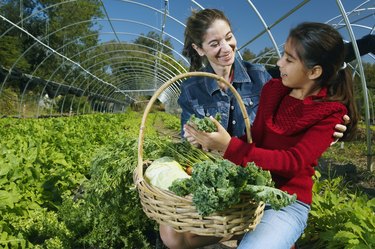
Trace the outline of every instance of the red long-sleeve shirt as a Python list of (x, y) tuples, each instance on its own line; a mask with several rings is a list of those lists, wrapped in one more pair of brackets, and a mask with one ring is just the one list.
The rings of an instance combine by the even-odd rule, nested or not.
[(342, 122), (342, 117), (347, 113), (347, 109), (343, 104), (336, 102), (328, 102), (316, 101), (326, 96), (327, 90), (324, 88), (316, 95), (308, 97), (302, 100), (289, 96), (291, 89), (282, 85), (281, 79), (272, 79), (263, 88), (260, 100), (257, 114), (252, 127), (251, 132), (253, 143), (248, 143), (244, 141), (245, 137), (239, 138), (233, 137), (224, 155), (225, 158), (239, 165), (245, 166), (249, 162), (253, 161), (264, 170), (269, 170), (275, 183), (277, 188), (286, 191), (291, 194), (296, 193), (297, 199), (307, 204), (311, 204), (312, 198), (312, 190), (314, 169), (320, 156), (330, 145), (333, 140), (334, 125)]

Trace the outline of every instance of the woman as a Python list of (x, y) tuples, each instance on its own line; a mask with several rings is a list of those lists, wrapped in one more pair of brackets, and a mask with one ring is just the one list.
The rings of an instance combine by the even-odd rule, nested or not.
[(256, 117), (251, 130), (253, 142), (248, 144), (243, 138), (232, 137), (217, 121), (213, 119), (218, 128), (218, 132), (208, 133), (198, 131), (188, 125), (184, 126), (185, 132), (193, 139), (204, 148), (223, 152), (225, 158), (239, 165), (245, 166), (249, 162), (253, 161), (262, 169), (270, 171), (277, 188), (292, 194), (297, 194), (297, 202), (277, 211), (273, 210), (266, 205), (264, 215), (255, 230), (245, 234), (238, 248), (290, 248), (301, 235), (306, 225), (312, 199), (312, 190), (314, 169), (321, 154), (329, 147), (333, 140), (332, 134), (334, 125), (341, 120), (343, 115), (348, 114), (352, 117), (346, 136), (352, 135), (357, 125), (358, 115), (355, 104), (352, 79), (344, 61), (344, 43), (339, 33), (329, 25), (321, 23), (303, 23), (292, 29), (285, 44), (283, 56), (277, 62), (281, 72), (281, 78), (269, 81), (263, 88)]
[[(194, 12), (188, 19), (185, 31), (185, 39), (183, 55), (190, 58), (191, 64), (190, 71), (196, 71), (202, 68), (202, 62), (207, 65), (202, 71), (213, 73), (221, 76), (233, 85), (241, 96), (251, 120), (255, 118), (260, 92), (265, 82), (272, 79), (263, 66), (254, 64), (237, 59), (235, 55), (237, 44), (235, 37), (231, 29), (230, 23), (222, 11), (211, 9), (206, 9), (198, 12)], [(200, 118), (206, 116), (214, 115), (220, 112), (222, 125), (234, 136), (240, 136), (244, 134), (245, 128), (241, 111), (235, 98), (231, 92), (225, 85), (219, 86), (213, 78), (191, 77), (181, 84), (181, 94), (178, 100), (179, 105), (182, 109), (181, 119), (182, 127), (193, 113)]]

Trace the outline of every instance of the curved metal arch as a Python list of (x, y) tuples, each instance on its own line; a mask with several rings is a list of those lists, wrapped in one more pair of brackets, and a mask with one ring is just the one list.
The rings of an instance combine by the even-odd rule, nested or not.
[[(29, 50), (33, 48), (35, 44), (39, 44), (51, 51), (58, 56), (63, 58), (71, 63), (75, 66), (79, 67), (80, 68), (86, 73), (94, 78), (96, 78), (96, 76), (91, 74), (91, 73), (84, 68), (78, 63), (65, 56), (41, 41), (26, 30), (21, 27), (20, 27), (1, 15), (0, 16), (1, 18), (7, 22), (13, 25), (31, 37), (32, 39), (36, 41), (34, 44), (27, 49), (25, 51), (20, 57), (25, 55)], [(0, 88), (0, 92), (2, 91), (2, 87), (3, 87), (8, 78), (9, 73), (5, 78), (1, 87)], [(115, 88), (116, 87), (107, 82), (102, 81), (102, 83)], [(11, 70), (15, 67), (16, 63), (14, 63), (11, 68), (10, 70)], [(15, 61), (18, 62), (19, 58)], [(96, 79), (100, 81), (102, 80), (100, 79)]]
[[(97, 93), (101, 94), (99, 95), (104, 95), (105, 93), (100, 92), (103, 91), (104, 89), (104, 91), (108, 89), (106, 87), (105, 89), (105, 85), (101, 91), (100, 88), (98, 88)], [(109, 93), (116, 92), (114, 91), (109, 91)], [(123, 90), (117, 90), (116, 91), (120, 92)], [(154, 61), (150, 60), (148, 61), (152, 62)], [(92, 67), (95, 67), (95, 65), (92, 65)], [(86, 86), (89, 87), (89, 84)], [(83, 81), (82, 84), (84, 83)], [(136, 58), (135, 56), (134, 58)], [(109, 95), (108, 93), (107, 95)]]
[[(120, 18), (114, 18), (110, 20), (112, 21), (121, 22), (125, 22), (129, 23), (136, 24), (150, 28), (153, 30), (160, 32), (161, 30), (154, 26), (138, 21), (126, 19)], [(181, 45), (183, 45), (183, 42), (179, 40), (179, 39), (172, 35), (166, 32), (163, 33), (168, 37), (172, 39)], [(104, 19), (95, 19), (100, 22), (101, 21), (107, 21)], [(120, 34), (125, 32), (116, 32), (116, 34)], [(137, 34), (137, 36), (142, 36), (142, 35), (141, 34)], [(108, 33), (112, 33), (110, 32), (105, 32)], [(143, 36), (143, 37), (147, 37), (145, 36)]]
[[(65, 26), (53, 32), (48, 34), (48, 35), (44, 37), (44, 39), (48, 37), (54, 33), (55, 33), (68, 27), (76, 25), (79, 23), (89, 22), (87, 21), (80, 21), (82, 22), (77, 22), (73, 24)], [(46, 8), (40, 10), (39, 12), (42, 12), (46, 10), (47, 9), (56, 7), (61, 4), (76, 2), (76, 0), (72, 1), (65, 1), (58, 4), (56, 4), (49, 6)], [(183, 24), (176, 19), (172, 17), (171, 18), (184, 26)], [(28, 17), (24, 19), (24, 20), (31, 17), (32, 15)], [(50, 79), (54, 76), (53, 75), (49, 77), (51, 78)], [(176, 40), (181, 43), (177, 38)], [(52, 48), (52, 52), (56, 52), (53, 50)], [(175, 52), (177, 51), (170, 49)], [(76, 62), (72, 61), (73, 64)], [(66, 46), (66, 44), (62, 45), (65, 46)], [(184, 58), (182, 55), (181, 58)], [(24, 88), (27, 89), (27, 86)], [(46, 61), (47, 57), (46, 59), (43, 61)], [(174, 37), (171, 38), (175, 39)], [(61, 49), (61, 48), (62, 47), (58, 48)], [(97, 21), (99, 20), (98, 18)], [(38, 42), (37, 40), (36, 43)], [(30, 49), (32, 48), (31, 46)], [(35, 69), (34, 72), (36, 71)], [(27, 52), (26, 50), (25, 52)], [(77, 63), (76, 65), (78, 65)], [(62, 85), (64, 85), (63, 83)]]
[[(167, 70), (162, 74), (158, 74), (158, 76), (160, 75), (165, 76), (159, 78), (158, 82), (162, 82), (163, 83), (169, 79), (170, 78), (176, 75), (169, 71), (169, 68), (164, 68)], [(168, 91), (176, 97), (179, 95), (179, 88), (177, 87), (173, 84), (166, 90)], [(118, 84), (119, 88), (123, 89), (123, 90), (120, 91), (129, 90), (123, 88), (121, 84)], [(128, 74), (127, 75), (126, 77), (132, 77), (133, 75), (133, 72)], [(154, 75), (151, 70), (147, 71), (150, 72), (150, 76), (154, 77)], [(116, 77), (121, 81), (124, 82), (123, 78)], [(138, 72), (137, 72), (135, 72), (138, 78), (139, 74)], [(155, 79), (153, 78), (150, 80), (152, 81)], [(116, 81), (115, 83), (117, 83)], [(156, 90), (155, 88), (154, 90)]]
[[(129, 88), (124, 88), (124, 85), (119, 83), (120, 82), (124, 82), (124, 79), (126, 79), (126, 77), (132, 77), (135, 75), (136, 77), (134, 78), (138, 78), (141, 75), (146, 75), (149, 73), (150, 76), (154, 76), (153, 71), (154, 70), (149, 70), (149, 67), (146, 67), (151, 64), (149, 64), (140, 62), (136, 62), (135, 65), (134, 70), (127, 72), (124, 70), (123, 72), (126, 72), (126, 74), (124, 73), (123, 76), (118, 76), (113, 79), (114, 80), (113, 82), (117, 84), (119, 88), (120, 91), (127, 90), (131, 89)], [(113, 65), (119, 64), (122, 64), (122, 62), (118, 62)], [(115, 68), (117, 69), (121, 69), (122, 67), (120, 66), (118, 67)], [(162, 81), (164, 77), (160, 77), (160, 81)], [(169, 75), (173, 75), (172, 74), (168, 74), (166, 71), (165, 74)], [(164, 74), (158, 74), (161, 76)], [(151, 79), (154, 80), (154, 78)], [(165, 75), (164, 78), (166, 77)]]
[[(172, 66), (172, 68), (178, 72), (182, 72), (181, 71), (180, 69), (184, 69), (182, 70), (186, 72), (186, 69), (182, 67), (181, 68), (177, 68), (173, 65), (169, 64), (167, 60), (166, 62), (163, 58), (161, 60), (165, 62), (167, 64), (171, 66)], [(149, 55), (148, 53), (142, 51), (136, 50), (123, 50), (126, 51), (140, 53), (142, 54)], [(177, 64), (178, 64), (177, 61), (173, 60), (173, 58), (168, 56), (169, 55), (165, 55), (170, 59), (171, 59)], [(110, 54), (113, 51), (109, 51)], [(86, 62), (82, 62), (83, 64)], [(169, 71), (169, 68), (165, 68), (168, 69)], [(113, 58), (118, 58), (116, 57), (115, 57)], [(163, 64), (162, 67), (164, 67)], [(137, 43), (136, 45), (138, 45)], [(144, 47), (143, 45), (142, 47)], [(151, 60), (150, 62), (152, 62)]]
[[(98, 89), (96, 93), (97, 94), (105, 95), (107, 93), (101, 92), (98, 91), (101, 89)], [(150, 63), (146, 65), (153, 65), (151, 64), (155, 61), (149, 60), (148, 60)], [(87, 69), (90, 70), (91, 70), (91, 67), (95, 67), (97, 65), (93, 64), (92, 64), (90, 68)], [(102, 61), (100, 61), (96, 64), (98, 64), (102, 63)], [(113, 84), (117, 85), (115, 81), (114, 83), (112, 80)], [(103, 89), (104, 90), (106, 90), (105, 85)], [(111, 59), (111, 58), (107, 60), (113, 60), (113, 58)], [(102, 77), (101, 75), (97, 75), (96, 73), (97, 76)], [(83, 81), (82, 84), (83, 85), (85, 81)], [(74, 82), (71, 84), (74, 85)], [(136, 58), (138, 57), (134, 57), (132, 58)], [(86, 86), (89, 87), (89, 85)], [(86, 91), (86, 89), (83, 90)], [(120, 91), (122, 90), (117, 90)], [(113, 91), (108, 91), (111, 92)], [(139, 52), (138, 50), (137, 52)], [(117, 57), (116, 59), (118, 59)], [(119, 63), (121, 63), (120, 61)], [(162, 81), (161, 79), (160, 81)], [(78, 81), (78, 78), (77, 79)], [(73, 98), (74, 100), (74, 97)]]
[[(129, 72), (124, 71), (126, 70), (122, 71), (127, 73), (125, 74), (124, 72), (123, 77), (116, 77), (115, 81), (121, 90), (128, 90), (128, 88), (124, 88), (124, 85), (118, 83), (116, 80), (123, 82), (123, 79), (128, 76), (139, 75), (140, 72), (137, 70), (142, 69), (142, 72), (153, 72), (153, 70), (150, 70), (150, 68), (146, 66), (152, 65), (150, 64), (141, 62), (137, 62), (136, 61), (134, 69), (136, 70)], [(159, 80), (161, 82), (166, 79), (171, 77), (175, 76), (168, 68), (162, 67), (161, 69), (163, 73), (158, 74)], [(117, 69), (121, 69), (123, 67), (119, 66), (121, 67), (117, 67)], [(151, 62), (153, 61), (149, 60), (147, 61)], [(119, 64), (121, 64), (121, 62), (116, 63)]]
[[(150, 9), (160, 14), (164, 14), (163, 11), (162, 11), (151, 6), (143, 3), (136, 2), (132, 0), (116, 0), (119, 1), (124, 2), (137, 5), (140, 6)], [(177, 19), (167, 13), (166, 16), (180, 25), (184, 27), (186, 27), (186, 25)]]
[(285, 19), (304, 5), (311, 0), (305, 0), (292, 9), (277, 20), (272, 24), (268, 26), (263, 17), (260, 13), (256, 7), (251, 1), (252, 0), (247, 0), (250, 5), (257, 15), (264, 27), (263, 31), (262, 31), (249, 41), (237, 49), (240, 50), (245, 47), (265, 33), (267, 33), (270, 39), (279, 58), (281, 57), (281, 54), (278, 48), (278, 46), (272, 34), (271, 29), (274, 27), (283, 20)]
[[(147, 49), (155, 50), (156, 49), (152, 48), (138, 44), (126, 43), (129, 44), (135, 45), (143, 47)], [(167, 55), (164, 56), (166, 56), (177, 64), (179, 63), (173, 58)], [(63, 47), (68, 45), (69, 44), (65, 44), (65, 45), (59, 48), (60, 50)], [(150, 38), (145, 36), (145, 38), (152, 39), (150, 40), (157, 41), (155, 40)], [(133, 52), (140, 52), (137, 50), (133, 50)], [(179, 71), (179, 69), (178, 69), (173, 66), (175, 69), (175, 70)], [(166, 46), (167, 48), (171, 49), (170, 47)], [(169, 62), (165, 62), (167, 63), (170, 65), (172, 65), (168, 63)], [(71, 41), (71, 42), (75, 42), (73, 41), (75, 40)], [(118, 44), (116, 43), (116, 45), (120, 45)], [(71, 58), (75, 58), (73, 57), (75, 56), (71, 57)], [(99, 47), (98, 45), (97, 47)], [(83, 64), (82, 62), (81, 64)], [(163, 60), (164, 62), (164, 59)]]
[[(147, 57), (137, 58), (139, 57), (127, 56), (118, 56), (109, 58), (105, 61), (117, 60), (118, 59), (129, 58), (140, 59), (140, 61), (147, 61), (151, 62), (147, 65), (153, 65), (154, 61), (152, 60), (147, 59)], [(148, 55), (148, 53), (143, 51), (135, 50), (116, 50), (114, 51), (110, 51), (107, 53), (113, 53), (126, 51), (130, 51), (134, 53), (138, 53), (146, 55)], [(170, 64), (166, 61), (163, 59), (162, 58), (163, 62), (164, 62), (169, 65), (178, 72), (182, 72), (179, 70), (184, 68), (177, 68)], [(165, 68), (167, 71), (164, 72), (170, 72), (170, 75), (174, 75), (172, 71), (169, 70), (171, 69), (164, 66), (165, 65), (160, 65), (160, 67)], [(98, 64), (103, 62), (103, 61), (99, 61)], [(99, 53), (98, 57), (100, 55)], [(86, 61), (82, 62), (85, 63), (85, 62)], [(90, 59), (92, 59), (91, 57)]]
[[(75, 40), (73, 40), (68, 43), (67, 43), (60, 47), (59, 48), (58, 50), (62, 49), (66, 46), (67, 46), (71, 43), (75, 42)], [(173, 59), (174, 58), (167, 56), (172, 60), (177, 64), (179, 63)], [(133, 44), (136, 45), (141, 46), (146, 48), (149, 49), (150, 49), (149, 47), (140, 45), (138, 44)], [(52, 54), (48, 56), (47, 56), (43, 61), (43, 62), (47, 60), (49, 57), (50, 56), (52, 56)], [(34, 46), (29, 46), (31, 47), (27, 50), (26, 50), (24, 54), (27, 52), (29, 52), (27, 51), (33, 47)], [(62, 65), (63, 67), (64, 63), (58, 68), (56, 69), (59, 69)], [(22, 106), (22, 102), (21, 100), (20, 106)], [(86, 36), (84, 37), (87, 37), (92, 36), (90, 35)], [(75, 55), (78, 55), (82, 52), (79, 53)], [(75, 58), (73, 57), (75, 56), (71, 57), (71, 58)], [(174, 69), (178, 70), (177, 68)], [(138, 50), (133, 50), (136, 51)], [(36, 68), (37, 69), (39, 66)], [(35, 69), (34, 72), (36, 71)], [(26, 87), (25, 90), (27, 87), (26, 85)], [(128, 44), (130, 44), (129, 42)], [(153, 49), (152, 47), (151, 49)], [(81, 62), (80, 64), (82, 64)], [(51, 77), (50, 78), (51, 80)]]
[[(175, 49), (172, 49), (164, 44), (162, 45), (164, 45), (174, 53), (188, 65), (189, 63), (189, 61), (179, 52)], [(151, 39), (151, 38), (141, 34), (132, 33), (128, 32), (116, 32), (119, 34), (125, 35), (129, 35), (137, 37), (147, 38)], [(110, 32), (101, 32), (98, 34), (104, 35), (102, 34), (106, 34), (110, 35), (114, 33)], [(176, 39), (171, 34), (170, 37)], [(126, 43), (129, 44), (135, 44), (133, 43)], [(176, 59), (174, 58), (170, 58), (174, 60)], [(117, 44), (122, 44), (120, 43), (114, 43)], [(138, 43), (137, 45), (139, 45)]]
[[(56, 51), (60, 50), (63, 46), (64, 47), (68, 44), (65, 44), (57, 49), (57, 50), (51, 48), (47, 45), (43, 43), (39, 40), (34, 37), (30, 34), (32, 37), (36, 42), (25, 51), (21, 56), (24, 56), (28, 51), (32, 49), (34, 45), (39, 43), (40, 44), (42, 45), (53, 52), (53, 53), (58, 55), (69, 61), (77, 66), (81, 67), (85, 72), (85, 70), (80, 64), (61, 54)], [(65, 26), (53, 32), (48, 34), (47, 36), (43, 37), (43, 39), (66, 28), (71, 27), (75, 25), (81, 24), (82, 23), (89, 22), (92, 20), (87, 20), (85, 21), (77, 22), (73, 24)], [(27, 31), (23, 30), (21, 30), (28, 34), (29, 34)], [(6, 77), (3, 83), (6, 82), (7, 78)], [(172, 50), (172, 51), (174, 50), (167, 46), (166, 47)], [(20, 105), (20, 109), (22, 105), (22, 103), (21, 102)], [(16, 63), (15, 64), (13, 64), (12, 68), (14, 67)], [(68, 2), (74, 2), (72, 1), (65, 1)], [(70, 42), (70, 43), (74, 42), (74, 40)], [(86, 71), (86, 73), (87, 73), (89, 74), (90, 73)], [(27, 86), (24, 88), (27, 89)], [(153, 41), (157, 42), (156, 40)], [(92, 76), (96, 77), (93, 75), (92, 75)], [(1, 87), (0, 89), (1, 91)]]
[[(119, 46), (124, 45), (131, 45), (141, 47), (148, 49), (154, 50), (154, 48), (152, 48), (138, 44), (131, 43), (121, 44), (108, 42), (106, 43), (98, 44), (97, 46), (93, 46), (85, 49), (71, 57), (71, 58), (75, 58), (76, 56), (80, 56), (81, 54), (88, 53), (97, 48), (100, 48), (104, 46), (109, 46), (114, 45)], [(127, 49), (121, 51), (135, 52), (139, 52), (145, 54), (149, 56), (153, 56), (155, 55), (151, 55), (146, 52), (138, 50), (132, 50)], [(169, 56), (169, 55), (164, 54), (166, 57), (178, 65), (179, 64), (174, 58)], [(177, 68), (173, 65), (166, 61), (164, 61), (173, 67), (176, 71), (180, 71), (180, 69), (184, 69), (183, 67), (179, 68)], [(103, 54), (96, 54), (93, 58), (99, 57), (99, 55), (102, 55), (106, 53), (101, 53)], [(84, 61), (80, 63), (85, 65), (86, 61)], [(108, 53), (112, 53), (114, 51), (112, 50), (110, 51), (108, 51)], [(115, 51), (119, 52), (122, 50), (117, 50)]]
[[(357, 6), (352, 9), (351, 11), (343, 13), (346, 15), (344, 16), (349, 16), (353, 14), (353, 13), (360, 12), (360, 13), (366, 10), (374, 10), (375, 8), (375, 7), (368, 7), (362, 8), (362, 6), (364, 6), (368, 3), (372, 1), (370, 0), (365, 0), (365, 1), (361, 3)], [(342, 19), (339, 21), (335, 23), (342, 23), (340, 22), (345, 20), (344, 19), (342, 15), (343, 14), (341, 9), (339, 5), (338, 7), (341, 14), (334, 17), (326, 21), (326, 23), (330, 23), (334, 21), (336, 19)], [(349, 22), (352, 24), (353, 24), (353, 22)], [(342, 6), (342, 3), (341, 4)]]
[[(133, 1), (128, 1), (124, 0), (122, 1), (118, 0), (121, 2), (139, 6), (143, 8), (147, 8), (161, 15), (166, 14), (168, 15), (168, 18), (170, 18), (183, 27), (185, 27), (185, 24), (179, 21), (173, 16), (168, 13), (167, 14), (164, 8), (164, 11), (163, 11), (146, 4), (140, 3)], [(69, 0), (65, 1), (63, 0), (63, 1), (57, 4), (50, 6), (49, 6), (45, 9), (40, 10), (39, 12), (43, 12), (44, 11), (48, 8), (52, 8), (57, 7), (61, 4), (68, 4), (79, 1), (80, 0)], [(266, 53), (268, 54), (261, 55), (262, 60), (267, 64), (269, 60), (273, 58), (270, 53)], [(356, 13), (363, 11), (362, 6), (363, 8), (364, 4), (360, 4), (355, 10), (352, 10), (353, 14)], [(111, 22), (112, 19), (107, 15), (107, 17), (106, 21)], [(155, 27), (154, 31), (155, 30), (161, 31), (163, 29)], [(182, 43), (180, 40), (176, 39), (174, 39), (174, 41), (178, 41), (181, 45)], [(278, 53), (278, 49), (276, 46), (274, 52)], [(99, 19), (95, 20), (100, 22), (105, 20)], [(179, 58), (184, 58), (181, 54), (177, 54), (181, 57)], [(113, 28), (114, 32), (115, 36), (117, 33)], [(31, 17), (27, 17), (23, 20), (26, 20)], [(264, 21), (264, 26), (267, 27), (267, 23), (266, 25)], [(269, 30), (269, 33), (272, 34), (271, 30)], [(352, 27), (354, 27), (353, 23), (351, 23)], [(369, 1), (364, 2), (368, 4)], [(175, 50), (173, 50), (173, 52), (178, 52)], [(263, 16), (261, 16), (261, 19), (263, 19)], [(71, 59), (76, 57), (70, 57)], [(83, 65), (85, 64), (81, 63), (79, 64)], [(1, 34), (0, 35), (5, 35), (3, 34), (5, 33)], [(51, 34), (48, 34), (46, 37)], [(78, 52), (81, 54), (81, 51)], [(123, 19), (121, 20), (125, 20), (127, 19)], [(374, 58), (371, 54), (372, 58)], [(89, 61), (86, 63), (90, 63)], [(65, 65), (67, 64), (65, 61)], [(70, 84), (73, 86), (75, 85)], [(357, 26), (360, 27), (360, 25)], [(194, 2), (196, 1), (191, 1)], [(117, 19), (120, 20), (122, 19)], [(174, 36), (169, 36), (172, 37)], [(103, 78), (106, 79), (108, 78)], [(95, 84), (97, 83), (92, 83)]]
[(355, 36), (346, 11), (341, 1), (342, 0), (336, 0), (336, 2), (344, 19), (345, 24), (351, 38), (353, 45), (354, 50), (359, 67), (360, 77), (361, 80), (365, 107), (365, 119), (367, 138), (367, 148), (368, 164), (369, 170), (372, 171), (372, 166), (371, 138), (370, 117), (369, 106), (369, 102), (366, 82), (364, 72), (362, 61), (359, 51)]
[(2, 34), (0, 35), (0, 39), (1, 38), (14, 28), (16, 28), (26, 20), (41, 13), (44, 13), (44, 11), (50, 9), (50, 8), (54, 8), (60, 5), (62, 5), (67, 3), (76, 2), (80, 0), (62, 0), (61, 2), (54, 4), (51, 5), (45, 8), (41, 9), (40, 9), (34, 12), (30, 15), (26, 17), (23, 17), (22, 20), (17, 23), (7, 30)]

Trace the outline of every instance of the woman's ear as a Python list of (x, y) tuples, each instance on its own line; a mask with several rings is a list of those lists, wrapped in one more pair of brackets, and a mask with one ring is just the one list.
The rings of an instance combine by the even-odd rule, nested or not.
[(195, 49), (199, 55), (200, 56), (204, 56), (204, 52), (203, 51), (200, 47), (193, 43), (192, 44), (193, 49)]
[(322, 67), (319, 65), (314, 66), (312, 69), (309, 70), (309, 79), (314, 80), (318, 78), (322, 75), (323, 71)]

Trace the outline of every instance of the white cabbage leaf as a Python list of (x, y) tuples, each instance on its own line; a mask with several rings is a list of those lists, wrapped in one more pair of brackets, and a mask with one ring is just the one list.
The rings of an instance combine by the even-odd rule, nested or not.
[(155, 160), (151, 164), (145, 171), (145, 179), (152, 185), (158, 187), (162, 189), (167, 190), (174, 180), (178, 179), (187, 178), (191, 177), (185, 172), (183, 167), (176, 161), (172, 158), (167, 156)]

